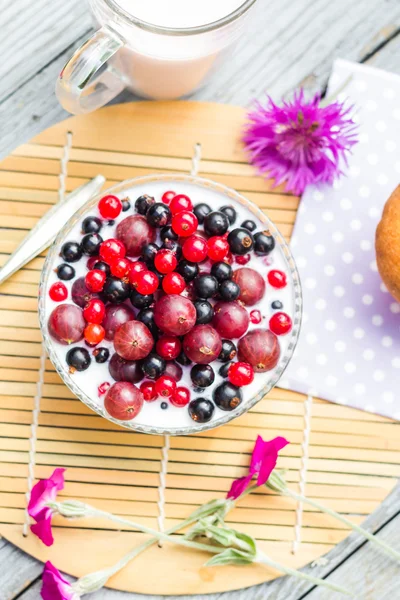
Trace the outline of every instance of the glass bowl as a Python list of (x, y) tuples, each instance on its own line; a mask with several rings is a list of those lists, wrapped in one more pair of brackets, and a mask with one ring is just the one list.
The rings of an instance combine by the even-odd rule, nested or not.
[[(300, 329), (302, 312), (302, 297), (299, 275), (291, 251), (278, 230), (272, 222), (256, 205), (234, 190), (216, 182), (193, 176), (174, 174), (156, 174), (125, 181), (108, 189), (95, 197), (77, 212), (72, 217), (61, 229), (49, 251), (42, 272), (39, 291), (39, 320), (45, 346), (50, 359), (62, 379), (79, 400), (101, 416), (125, 428), (140, 432), (158, 435), (183, 435), (199, 433), (226, 424), (246, 412), (264, 397), (278, 382), (290, 361), (297, 343)], [(114, 194), (122, 197), (129, 191), (136, 187), (154, 184), (155, 181), (165, 183), (165, 189), (173, 189), (174, 183), (178, 186), (187, 184), (215, 192), (228, 200), (236, 202), (253, 214), (274, 236), (276, 243), (276, 248), (280, 248), (286, 266), (288, 278), (288, 286), (291, 286), (293, 312), (291, 316), (293, 324), (291, 332), (286, 337), (285, 349), (276, 367), (271, 371), (264, 373), (265, 381), (260, 389), (249, 399), (245, 400), (235, 409), (229, 412), (218, 411), (218, 416), (207, 423), (201, 424), (194, 423), (187, 426), (161, 426), (131, 421), (119, 421), (108, 415), (101, 400), (91, 397), (83, 391), (66, 366), (65, 361), (61, 361), (55, 348), (60, 345), (48, 334), (46, 304), (48, 300), (49, 281), (54, 277), (54, 264), (58, 257), (60, 248), (73, 229), (91, 209), (95, 209), (100, 198), (106, 194)]]

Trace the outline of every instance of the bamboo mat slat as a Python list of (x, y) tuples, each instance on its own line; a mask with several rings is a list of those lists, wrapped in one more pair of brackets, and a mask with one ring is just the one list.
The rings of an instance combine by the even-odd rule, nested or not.
[[(68, 193), (100, 172), (107, 178), (106, 187), (129, 178), (160, 172), (189, 172), (194, 143), (201, 143), (202, 153), (199, 174), (239, 190), (265, 211), (289, 240), (300, 200), (255, 174), (246, 161), (240, 142), (244, 114), (241, 108), (202, 103), (139, 103), (114, 106), (60, 123), (20, 147), (0, 163), (0, 265), (58, 197), (60, 163), (68, 130), (73, 134), (65, 184)], [(120, 530), (102, 520), (65, 521), (55, 518), (56, 545), (47, 550), (30, 535), (23, 537), (32, 417), (42, 350), (37, 314), (37, 289), (44, 258), (42, 254), (0, 286), (0, 533), (39, 560), (51, 559), (61, 569), (77, 576), (107, 565), (146, 537), (132, 530)], [(50, 361), (46, 359), (36, 446), (35, 478), (47, 477), (55, 466), (67, 467), (65, 488), (61, 497), (83, 499), (101, 508), (158, 528), (158, 505), (163, 438), (128, 432), (92, 413), (65, 387)], [(298, 490), (303, 452), (305, 396), (276, 388), (249, 412), (224, 427), (198, 435), (170, 439), (165, 494), (165, 528), (176, 524), (200, 504), (227, 493), (232, 479), (245, 474), (254, 440), (259, 433), (266, 438), (284, 434), (292, 443), (282, 451), (278, 466), (287, 470), (287, 479), (291, 487)], [(390, 492), (400, 474), (400, 425), (383, 417), (313, 399), (306, 479), (306, 494), (361, 523)], [(254, 535), (276, 559), (296, 568), (316, 559), (346, 537), (348, 530), (331, 518), (304, 505), (300, 552), (292, 554), (296, 521), (296, 502), (259, 489), (231, 512), (226, 520), (234, 527)], [(255, 584), (275, 577), (279, 574), (263, 567), (204, 569), (205, 555), (166, 544), (163, 548), (153, 547), (112, 580), (113, 588), (151, 594), (177, 594), (219, 592)], [(156, 567), (158, 578), (148, 577)]]

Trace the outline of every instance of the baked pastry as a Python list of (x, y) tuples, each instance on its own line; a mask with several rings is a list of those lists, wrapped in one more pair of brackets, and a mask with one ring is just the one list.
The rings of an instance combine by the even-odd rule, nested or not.
[(379, 272), (384, 283), (389, 291), (396, 300), (400, 303), (400, 185), (398, 185), (386, 203), (381, 220), (377, 227), (375, 244), (377, 264)]

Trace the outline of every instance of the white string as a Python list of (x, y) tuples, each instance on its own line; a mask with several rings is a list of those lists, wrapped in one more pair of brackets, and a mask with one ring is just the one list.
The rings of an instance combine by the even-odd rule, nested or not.
[[(158, 499), (158, 508), (159, 512), (158, 517), (158, 526), (160, 531), (164, 532), (165, 516), (165, 500), (166, 478), (168, 467), (168, 455), (170, 447), (170, 439), (169, 435), (164, 435), (164, 444), (162, 450), (162, 455), (160, 472), (159, 476)], [(197, 142), (194, 146), (192, 160), (190, 175), (196, 176), (199, 170), (201, 158), (201, 145)], [(158, 545), (162, 548), (162, 542), (160, 541)]]
[(189, 173), (193, 176), (197, 176), (199, 170), (201, 158), (201, 144), (197, 143), (194, 146), (194, 152), (192, 158), (192, 162), (191, 173)]
[[(34, 405), (32, 413), (31, 433), (29, 441), (29, 454), (28, 473), (26, 499), (27, 505), (25, 511), (25, 517), (23, 527), (23, 536), (27, 537), (30, 520), (27, 507), (29, 503), (34, 477), (37, 435), (37, 431), (39, 423), (40, 406), (42, 395), (44, 382), (46, 359), (46, 352), (44, 344), (42, 342), (41, 349), (40, 364), (38, 374), (38, 380), (36, 386), (36, 394), (34, 398)], [(67, 131), (66, 142), (63, 149), (63, 154), (60, 163), (59, 186), (58, 194), (59, 202), (64, 201), (65, 195), (65, 188), (67, 173), (67, 168), (69, 157), (69, 153), (72, 143), (72, 133)]]
[[(164, 531), (165, 515), (165, 498), (166, 478), (168, 466), (168, 455), (170, 447), (170, 436), (165, 434), (164, 439), (164, 445), (162, 449), (162, 456), (160, 474), (159, 476), (160, 482), (158, 489), (158, 497), (159, 495), (158, 506), (159, 512), (158, 519), (158, 523), (159, 529), (162, 533)], [(162, 548), (162, 542), (160, 541), (158, 545)]]
[[(305, 402), (304, 413), (304, 424), (302, 448), (302, 454), (300, 474), (299, 491), (300, 495), (305, 496), (305, 489), (307, 474), (307, 470), (309, 454), (309, 444), (311, 429), (311, 415), (313, 398), (309, 394)], [(296, 513), (295, 536), (292, 547), (292, 554), (296, 553), (301, 542), (301, 533), (303, 510), (303, 502), (299, 501), (297, 506)]]

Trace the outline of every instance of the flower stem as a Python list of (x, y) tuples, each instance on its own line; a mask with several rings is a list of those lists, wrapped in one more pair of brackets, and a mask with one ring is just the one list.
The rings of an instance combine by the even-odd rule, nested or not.
[(380, 547), (386, 553), (399, 562), (400, 562), (400, 553), (395, 550), (373, 534), (348, 519), (344, 516), (329, 508), (322, 505), (316, 501), (300, 495), (286, 488), (282, 490), (283, 495), (289, 496), (298, 501), (303, 502), (337, 519), (366, 538), (372, 543)]
[(298, 579), (302, 579), (314, 584), (315, 585), (322, 586), (349, 596), (356, 597), (351, 592), (341, 587), (331, 583), (325, 580), (314, 577), (308, 574), (282, 565), (276, 562), (268, 556), (263, 553), (259, 552), (257, 555), (256, 562), (262, 563), (267, 565), (275, 569), (288, 575), (297, 577)]

